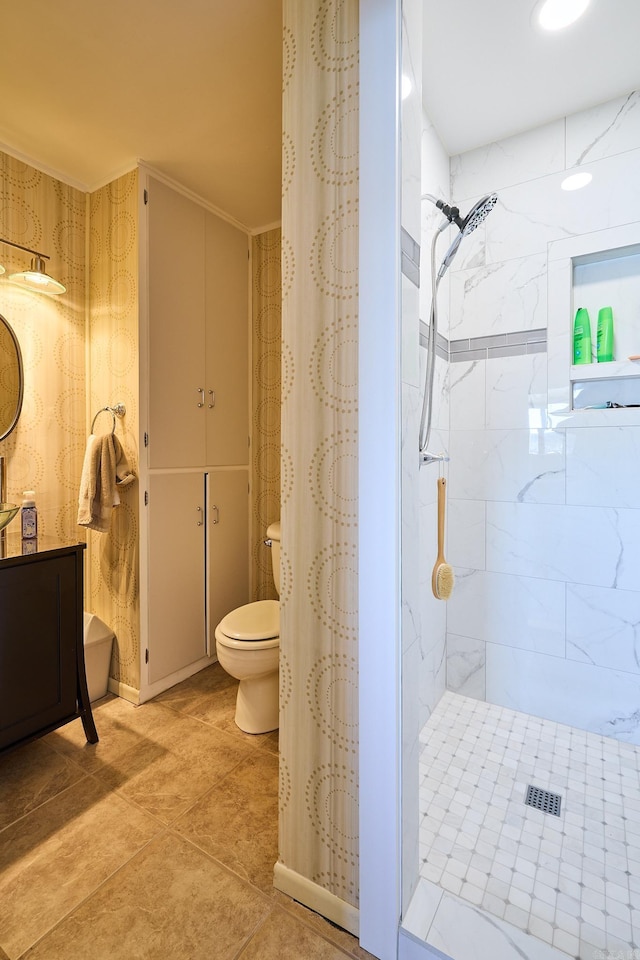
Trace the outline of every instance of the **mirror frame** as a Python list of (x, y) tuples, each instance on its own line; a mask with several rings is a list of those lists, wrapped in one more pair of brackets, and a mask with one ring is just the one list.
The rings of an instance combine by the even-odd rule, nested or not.
[(4, 433), (0, 432), (0, 442), (9, 436), (16, 426), (21, 413), (24, 393), (24, 370), (20, 346), (14, 330), (4, 316), (0, 313), (0, 322), (5, 325), (13, 341), (16, 351), (19, 371), (19, 394), (14, 418), (8, 428)]

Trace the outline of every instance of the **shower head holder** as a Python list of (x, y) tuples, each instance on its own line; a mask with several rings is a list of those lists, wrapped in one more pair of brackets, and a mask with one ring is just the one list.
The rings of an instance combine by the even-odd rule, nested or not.
[(441, 200), (436, 200), (436, 207), (441, 210), (450, 223), (455, 224), (459, 229), (463, 229), (464, 222), (461, 218), (459, 208), (447, 204)]

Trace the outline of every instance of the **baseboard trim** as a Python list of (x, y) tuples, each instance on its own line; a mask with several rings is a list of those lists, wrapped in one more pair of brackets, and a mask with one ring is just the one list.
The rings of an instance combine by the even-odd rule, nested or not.
[(278, 862), (274, 868), (274, 885), (277, 889), (320, 914), (357, 937), (359, 933), (359, 910), (312, 881)]
[(120, 681), (114, 679), (110, 677), (108, 681), (108, 692), (112, 693), (134, 704), (138, 705), (140, 702), (140, 691)]
[(152, 683), (145, 683), (142, 678), (139, 694), (139, 702), (143, 703), (154, 697), (175, 685), (187, 679), (217, 661), (216, 657), (206, 657), (206, 656), (163, 678)]

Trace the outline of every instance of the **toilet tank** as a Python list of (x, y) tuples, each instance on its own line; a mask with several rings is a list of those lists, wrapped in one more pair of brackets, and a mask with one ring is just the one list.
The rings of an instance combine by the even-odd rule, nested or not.
[(281, 536), (280, 531), (280, 520), (269, 525), (267, 532), (267, 537), (271, 542), (271, 555), (272, 569), (274, 584), (279, 597), (280, 594), (280, 540)]

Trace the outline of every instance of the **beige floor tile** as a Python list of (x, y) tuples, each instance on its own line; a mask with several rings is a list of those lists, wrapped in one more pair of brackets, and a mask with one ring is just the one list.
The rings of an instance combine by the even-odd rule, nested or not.
[(17, 957), (86, 897), (162, 829), (157, 822), (122, 799), (107, 792), (104, 786), (92, 778), (86, 777), (0, 833), (0, 945), (12, 959)]
[(82, 778), (84, 774), (80, 768), (65, 757), (58, 754), (39, 739), (0, 757), (0, 831), (13, 822), (36, 808)]
[(96, 773), (107, 784), (167, 824), (182, 814), (200, 797), (241, 762), (254, 754), (253, 748), (222, 732), (190, 718), (174, 714), (172, 723), (159, 728), (142, 743), (129, 750), (115, 761)]
[(277, 743), (277, 733), (255, 735), (244, 733), (235, 723), (235, 709), (238, 681), (227, 674), (220, 665), (216, 663), (158, 696), (156, 701), (179, 712), (200, 720), (232, 735), (255, 747), (264, 746), (273, 751), (274, 734)]
[(102, 705), (95, 718), (101, 741), (94, 746), (84, 744), (82, 728), (60, 730), (50, 736), (54, 747), (100, 779), (111, 788), (130, 798), (167, 824), (181, 814), (200, 796), (242, 760), (254, 753), (254, 747), (192, 718), (153, 701), (136, 707), (118, 697)]
[[(140, 707), (111, 696), (93, 706), (100, 743), (88, 746), (79, 720), (36, 743), (4, 758), (5, 783), (0, 774), (0, 809), (8, 818), (24, 807), (24, 817), (0, 833), (0, 960), (14, 960), (31, 944), (44, 937), (27, 955), (34, 960), (115, 960), (122, 956), (152, 960), (255, 960), (297, 958), (329, 960), (347, 955), (357, 960), (372, 960), (355, 938), (273, 889), (273, 867), (277, 857), (278, 732), (256, 737), (244, 734), (234, 724), (237, 683), (216, 664)], [(172, 832), (166, 833), (160, 821), (172, 824)]]
[(87, 744), (81, 721), (77, 720), (48, 735), (44, 741), (58, 752), (71, 758), (88, 772), (93, 772), (143, 742), (158, 728), (174, 721), (174, 713), (153, 702), (137, 706), (119, 697), (112, 697), (102, 701), (92, 709), (99, 738), (98, 744)]
[(357, 938), (345, 930), (328, 921), (322, 916), (276, 890), (273, 895), (277, 903), (287, 912), (305, 924), (310, 926), (326, 939), (340, 947), (350, 956), (359, 960), (377, 960), (374, 956), (360, 946)]
[(258, 745), (279, 757), (279, 731), (277, 730), (269, 734), (265, 735), (263, 741)]
[(219, 664), (215, 663), (160, 694), (155, 698), (155, 702), (170, 706), (180, 712), (189, 714), (191, 710), (202, 706), (203, 702), (213, 699), (226, 702), (228, 708), (231, 703), (235, 703), (235, 692), (237, 688), (238, 682), (223, 670)]
[(236, 956), (270, 909), (268, 900), (217, 865), (201, 852), (181, 838), (169, 834), (155, 840), (25, 956), (24, 960), (110, 960), (125, 958), (132, 960), (230, 960)]
[(329, 942), (290, 915), (285, 914), (276, 907), (255, 933), (248, 944), (239, 955), (238, 960), (344, 960), (345, 955), (336, 945)]
[(274, 738), (278, 735), (277, 731), (264, 734), (249, 734), (239, 728), (235, 722), (235, 709), (238, 683), (234, 680), (232, 689), (226, 688), (215, 698), (204, 699), (190, 707), (189, 715), (215, 727), (255, 747), (270, 747), (273, 743)]
[(273, 892), (273, 869), (278, 853), (278, 758), (267, 752), (259, 750), (246, 760), (221, 781), (173, 826), (176, 830), (187, 837), (220, 862), (271, 896)]

